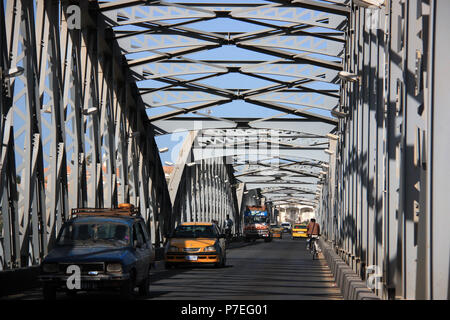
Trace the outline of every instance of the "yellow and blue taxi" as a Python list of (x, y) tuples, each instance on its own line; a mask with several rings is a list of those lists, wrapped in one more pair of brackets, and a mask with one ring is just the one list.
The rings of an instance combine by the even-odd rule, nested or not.
[(292, 228), (292, 239), (294, 240), (298, 238), (307, 238), (307, 225), (305, 224), (294, 224), (294, 226)]
[(272, 232), (272, 236), (273, 238), (277, 238), (282, 239), (282, 235), (284, 228), (281, 226), (276, 224), (272, 224), (271, 227)]
[(189, 222), (178, 225), (169, 237), (165, 250), (165, 265), (166, 269), (183, 264), (211, 264), (217, 267), (224, 267), (226, 263), (226, 246), (225, 235), (221, 233), (220, 229), (215, 223), (201, 222)]

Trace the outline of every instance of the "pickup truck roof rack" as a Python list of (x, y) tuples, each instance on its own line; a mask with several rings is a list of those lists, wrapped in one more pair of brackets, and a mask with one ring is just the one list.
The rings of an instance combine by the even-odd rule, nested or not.
[(72, 208), (71, 213), (72, 217), (77, 216), (83, 215), (90, 216), (139, 216), (139, 210), (132, 205), (119, 205), (119, 208)]

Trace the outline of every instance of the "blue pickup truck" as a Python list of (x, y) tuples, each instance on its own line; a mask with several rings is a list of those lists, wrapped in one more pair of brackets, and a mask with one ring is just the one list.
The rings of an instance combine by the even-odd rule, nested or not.
[(40, 278), (45, 299), (55, 299), (57, 290), (65, 290), (70, 296), (81, 290), (91, 290), (118, 289), (123, 298), (130, 298), (133, 294), (135, 287), (138, 286), (140, 295), (149, 295), (149, 270), (154, 256), (151, 243), (143, 219), (137, 215), (137, 210), (132, 206), (123, 205), (114, 209), (92, 209), (88, 208), (72, 210), (72, 218), (63, 225), (56, 240), (56, 244), (42, 262)]

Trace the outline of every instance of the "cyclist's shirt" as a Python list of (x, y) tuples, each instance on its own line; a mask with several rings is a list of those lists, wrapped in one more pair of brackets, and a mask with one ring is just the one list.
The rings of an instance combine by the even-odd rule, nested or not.
[(319, 235), (320, 233), (320, 228), (319, 224), (314, 222), (310, 222), (307, 227), (307, 234), (310, 235)]

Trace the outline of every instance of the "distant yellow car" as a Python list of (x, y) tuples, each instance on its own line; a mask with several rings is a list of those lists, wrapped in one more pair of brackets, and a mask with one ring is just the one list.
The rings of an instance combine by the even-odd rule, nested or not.
[(282, 235), (283, 231), (284, 228), (278, 225), (274, 224), (275, 225), (271, 225), (272, 235), (273, 238), (277, 238), (282, 239)]
[(293, 240), (299, 238), (307, 238), (307, 225), (303, 224), (295, 224), (292, 229), (292, 238)]
[(217, 225), (213, 223), (207, 223), (196, 222), (192, 223), (183, 223), (177, 226), (170, 236), (165, 249), (165, 266), (167, 269), (182, 264), (212, 264), (218, 267), (224, 267), (226, 263), (226, 248), (225, 235), (221, 233)]

